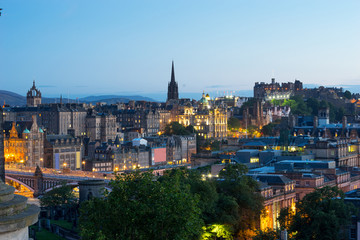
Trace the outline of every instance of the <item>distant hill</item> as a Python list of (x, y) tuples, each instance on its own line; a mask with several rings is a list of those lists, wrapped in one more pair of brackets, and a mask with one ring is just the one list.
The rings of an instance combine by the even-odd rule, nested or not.
[(11, 106), (21, 106), (26, 105), (26, 97), (20, 95), (9, 91), (1, 90), (0, 91), (0, 104), (3, 105), (5, 99), (6, 104), (8, 104)]
[[(79, 100), (63, 98), (63, 103), (71, 102), (71, 103), (75, 102), (79, 102), (92, 103), (94, 104), (98, 102), (104, 102), (108, 104), (111, 104), (119, 102), (124, 102), (126, 103), (131, 100), (139, 101), (143, 100), (144, 101), (148, 101), (155, 102), (155, 100), (151, 98), (136, 95), (132, 96), (110, 95), (103, 95), (99, 96), (90, 96), (78, 99)], [(1, 90), (0, 91), (0, 104), (3, 105), (5, 99), (5, 103), (11, 106), (22, 106), (26, 105), (26, 97), (9, 91)], [(42, 98), (42, 103), (58, 103), (60, 102), (60, 98)]]
[(80, 102), (97, 103), (95, 102), (105, 102), (108, 104), (119, 102), (128, 102), (129, 100), (142, 101), (146, 101), (155, 102), (155, 100), (151, 98), (136, 95), (132, 96), (128, 96), (112, 95), (102, 95), (100, 96), (90, 96), (82, 98), (79, 99)]

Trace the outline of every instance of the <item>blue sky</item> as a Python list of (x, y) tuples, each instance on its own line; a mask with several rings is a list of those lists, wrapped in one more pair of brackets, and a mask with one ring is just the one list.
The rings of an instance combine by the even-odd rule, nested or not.
[(24, 95), (35, 79), (44, 96), (68, 95), (73, 98), (88, 95), (113, 94), (154, 96), (154, 94), (165, 94), (170, 77), (171, 61), (175, 60), (175, 75), (179, 84), (180, 96), (190, 93), (206, 91), (214, 93), (228, 91), (251, 90), (256, 81), (268, 81), (274, 76), (279, 82), (292, 81), (296, 78), (307, 84), (330, 85), (358, 85), (360, 78), (360, 13), (360, 1), (303, 0), (295, 1), (281, 0), (215, 1), (169, 1), (130, 1), (108, 0), (103, 1), (61, 0), (0, 0), (0, 6), (3, 10), (0, 19), (0, 76), (1, 88)]

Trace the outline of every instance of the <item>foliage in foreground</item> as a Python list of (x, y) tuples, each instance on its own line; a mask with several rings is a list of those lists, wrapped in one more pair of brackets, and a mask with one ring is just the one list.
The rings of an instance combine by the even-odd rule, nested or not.
[(59, 187), (55, 188), (48, 192), (44, 194), (42, 198), (40, 200), (41, 206), (48, 207), (54, 207), (64, 205), (72, 205), (76, 203), (76, 201), (75, 196), (74, 196), (72, 187), (64, 183)]
[(156, 180), (150, 172), (142, 173), (136, 172), (121, 176), (111, 183), (113, 190), (103, 199), (95, 199), (85, 202), (81, 207), (80, 224), (83, 238), (92, 240), (107, 239), (185, 239), (231, 239), (239, 237), (239, 239), (248, 239), (250, 232), (254, 229), (262, 208), (263, 200), (258, 191), (258, 185), (253, 179), (245, 175), (247, 169), (241, 165), (228, 165), (225, 171), (221, 173), (222, 182), (209, 179), (205, 182), (199, 172), (185, 169), (177, 169), (166, 172), (164, 176)]
[(340, 238), (343, 228), (350, 222), (352, 213), (356, 212), (353, 205), (344, 203), (344, 193), (336, 187), (324, 187), (306, 195), (297, 205), (297, 210), (295, 215), (287, 214), (281, 214), (279, 219), (282, 228), (288, 228), (289, 235), (294, 236), (290, 239), (301, 240), (333, 240), (342, 239)]
[(152, 173), (142, 173), (136, 172), (124, 176), (111, 183), (113, 190), (105, 199), (94, 199), (85, 203), (81, 210), (81, 221), (82, 237), (85, 239), (140, 239), (192, 239), (200, 235), (203, 222), (200, 217), (200, 210), (198, 206), (199, 197), (190, 194), (190, 186), (181, 183), (178, 175), (163, 181), (154, 181)]

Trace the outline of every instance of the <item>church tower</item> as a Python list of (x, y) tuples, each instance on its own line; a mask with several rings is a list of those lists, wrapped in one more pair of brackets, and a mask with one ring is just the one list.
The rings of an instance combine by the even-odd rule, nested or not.
[(179, 99), (178, 90), (178, 85), (175, 80), (174, 66), (174, 62), (172, 61), (171, 79), (171, 80), (168, 85), (168, 90), (167, 101), (172, 100), (177, 100)]
[(40, 90), (37, 89), (35, 85), (35, 81), (34, 79), (32, 88), (27, 92), (27, 106), (32, 107), (36, 107), (41, 104), (41, 94)]

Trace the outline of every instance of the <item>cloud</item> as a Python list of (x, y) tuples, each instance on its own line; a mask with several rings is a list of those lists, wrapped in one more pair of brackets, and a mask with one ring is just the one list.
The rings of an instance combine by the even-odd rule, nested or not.
[(56, 86), (52, 85), (40, 85), (37, 87), (42, 88), (56, 88)]
[(217, 88), (226, 88), (231, 86), (228, 85), (209, 85), (211, 86), (206, 86), (206, 88), (214, 89)]

